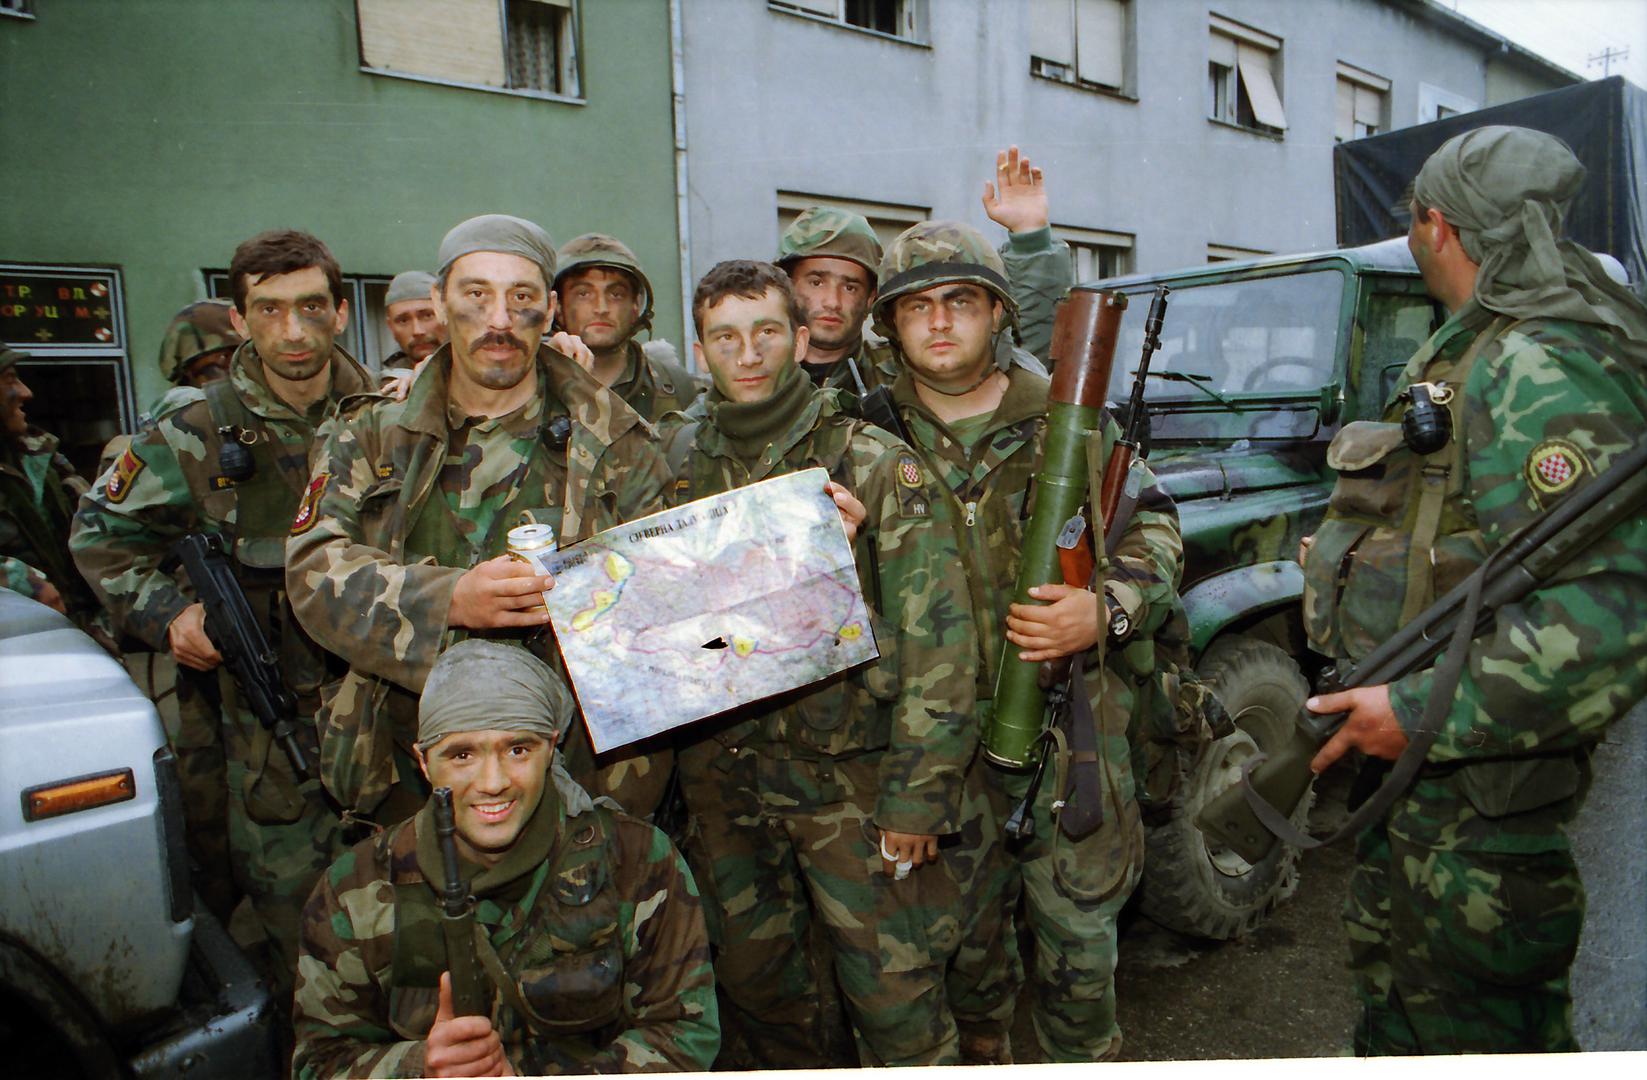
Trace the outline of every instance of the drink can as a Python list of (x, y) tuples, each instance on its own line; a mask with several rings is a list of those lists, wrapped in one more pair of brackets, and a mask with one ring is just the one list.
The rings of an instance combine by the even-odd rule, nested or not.
[(558, 549), (557, 538), (553, 526), (546, 524), (528, 524), (512, 528), (507, 535), (508, 554), (513, 558), (528, 563), (539, 573), (549, 573), (546, 563), (548, 557), (554, 554)]

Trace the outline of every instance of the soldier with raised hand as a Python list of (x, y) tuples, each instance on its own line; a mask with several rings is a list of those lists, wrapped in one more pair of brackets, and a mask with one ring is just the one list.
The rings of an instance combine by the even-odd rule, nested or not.
[(0, 346), (0, 587), (11, 588), (89, 626), (100, 604), (74, 565), (67, 544), (75, 504), (88, 485), (58, 449), (57, 437), (29, 423), (25, 409), (34, 394), (23, 380), (17, 364), (30, 358), (20, 351)]
[[(882, 247), (870, 223), (858, 213), (830, 206), (814, 206), (801, 213), (782, 234), (775, 263), (790, 275), (803, 309), (810, 341), (803, 369), (817, 385), (855, 395), (895, 380), (900, 367), (883, 339), (864, 335), (864, 323), (877, 298)], [(1016, 329), (1022, 346), (1014, 361), (1044, 375), (1051, 334), (1051, 309), (1071, 285), (1072, 273), (1067, 246), (1052, 235), (1043, 172), (1014, 146), (997, 153), (995, 182), (985, 182), (982, 203), (988, 217), (1010, 233), (1000, 250), (1012, 292), (1024, 315)]]
[[(542, 342), (556, 310), (554, 246), (541, 226), (494, 213), (470, 219), (450, 229), (440, 244), (433, 296), (451, 335), (401, 400), (369, 400), (328, 427), (288, 543), (287, 582), (298, 617), (318, 640), (350, 665), (346, 675), (326, 687), (320, 719), (322, 775), (328, 790), (356, 821), (387, 827), (418, 808), (428, 792), (412, 755), (417, 696), (438, 653), (453, 640), (473, 634), (519, 637), (542, 653), (550, 650), (541, 595), (553, 582), (506, 554), (506, 533), (522, 523), (550, 524), (563, 545), (660, 508), (669, 474), (650, 425), (579, 365)], [(586, 733), (578, 724), (568, 745), (568, 766), (591, 786), (596, 782)]]
[(689, 729), (677, 755), (690, 818), (688, 846), (715, 932), (717, 975), (759, 1065), (813, 1068), (830, 1062), (816, 979), (807, 956), (811, 918), (820, 920), (832, 947), (835, 972), (864, 1064), (912, 1065), (958, 1062), (955, 1028), (943, 987), (944, 968), (957, 943), (959, 897), (941, 844), (959, 828), (963, 776), (978, 739), (970, 718), (976, 653), (954, 539), (933, 517), (934, 488), (913, 454), (892, 436), (844, 412), (838, 393), (815, 388), (800, 370), (809, 337), (787, 276), (769, 264), (739, 261), (718, 264), (696, 285), (693, 307), (697, 354), (714, 380), (678, 490), (682, 498), (701, 498), (796, 470), (823, 467), (837, 501), (857, 522), (854, 551), (881, 658), (865, 666)]
[[(1008, 1031), (1020, 969), (1011, 919), (1020, 894), (1035, 942), (1033, 1024), (1044, 1054), (1053, 1061), (1111, 1060), (1121, 1049), (1115, 1013), (1116, 916), (1139, 878), (1144, 845), (1126, 734), (1156, 663), (1148, 633), (1171, 615), (1183, 549), (1175, 509), (1146, 471), (1138, 504), (1113, 553), (1098, 552), (1103, 595), (1057, 583), (1030, 590), (1037, 604), (1013, 604), (1032, 480), (1042, 466), (1049, 381), (1020, 366), (1001, 363), (1001, 345), (1017, 313), (1001, 260), (974, 228), (952, 221), (912, 226), (891, 245), (880, 270), (883, 287), (875, 308), (875, 325), (897, 348), (904, 366), (891, 394), (925, 468), (937, 477), (967, 574), (979, 641), (977, 729), (987, 724), (1005, 638), (1033, 663), (1105, 647), (1087, 668), (1086, 689), (1098, 729), (1105, 818), (1097, 830), (1075, 841), (1061, 834), (1054, 802), (1064, 797), (1051, 780), (1040, 784), (1033, 806), (1034, 836), (1009, 844), (1000, 830), (1010, 811), (1025, 797), (1032, 775), (977, 760), (991, 803), (977, 811), (988, 849), (970, 864), (966, 942), (950, 981), (968, 1061), (1009, 1062)], [(1107, 416), (1088, 459), (1104, 462), (1120, 430)], [(1094, 478), (1089, 495), (1095, 504), (1100, 479)]]
[[(1456, 685), (1438, 673), (1453, 658), (1391, 683), (1311, 698), (1307, 706), (1320, 713), (1348, 711), (1347, 721), (1311, 764), (1319, 773), (1352, 747), (1385, 762), (1421, 755), (1416, 778), (1360, 837), (1345, 917), (1361, 1014), (1354, 1040), (1358, 1054), (1574, 1051), (1569, 974), (1583, 920), (1584, 896), (1565, 831), (1587, 791), (1591, 754), (1609, 726), (1647, 691), (1647, 520), (1638, 515), (1620, 524), (1521, 601), (1496, 609), (1494, 629), (1470, 643)], [(1358, 659), (1443, 594), (1527, 523), (1543, 517), (1638, 443), (1647, 427), (1647, 309), (1585, 250), (1561, 236), (1563, 220), (1586, 170), (1561, 140), (1528, 129), (1490, 125), (1449, 139), (1425, 163), (1414, 181), (1408, 243), (1429, 292), (1451, 315), (1406, 365), (1379, 420), (1346, 425), (1328, 451), (1340, 473), (1327, 514), (1305, 557), (1305, 619), (1312, 646), (1330, 655)], [(1417, 430), (1414, 398), (1426, 396), (1450, 417), (1439, 446)]]
[(305, 909), (294, 1006), (294, 1077), (304, 1080), (342, 1076), (487, 1076), (709, 1069), (719, 1048), (720, 1036), (708, 940), (696, 888), (677, 850), (659, 830), (589, 795), (561, 769), (555, 751), (577, 711), (567, 686), (545, 663), (516, 645), (472, 639), (453, 645), (431, 667), (419, 704), (415, 759), (431, 785), (451, 789), (459, 870), (472, 898), (480, 970), (478, 1001), (455, 1000), (441, 901), (446, 876), (431, 801), (408, 820), (349, 849), (318, 883)]
[(385, 317), (387, 325), (398, 346), (397, 350), (383, 361), (383, 367), (399, 373), (416, 369), (448, 340), (447, 326), (440, 320), (432, 294), (435, 277), (426, 271), (412, 270), (395, 275), (390, 281), (385, 298)]
[(655, 338), (643, 345), (634, 338), (643, 330), (650, 332), (654, 301), (652, 286), (631, 249), (615, 237), (590, 232), (570, 240), (557, 252), (557, 270), (553, 284), (558, 300), (557, 326), (581, 340), (593, 354), (591, 373), (648, 421), (656, 423), (666, 412), (686, 409), (706, 386), (706, 380), (687, 371), (667, 342)]
[[(367, 371), (334, 342), (348, 320), (340, 268), (321, 240), (297, 230), (276, 230), (253, 237), (238, 246), (230, 262), (234, 330), (247, 340), (232, 355), (229, 378), (174, 392), (152, 428), (140, 433), (81, 501), (71, 541), (76, 562), (126, 632), (173, 656), (191, 689), (180, 695), (180, 710), (187, 709), (177, 749), (192, 837), (209, 839), (223, 810), (209, 792), (220, 758), (226, 759), (228, 851), (235, 885), (248, 896), (268, 941), (264, 969), (278, 993), (290, 990), (302, 901), (335, 852), (339, 822), (315, 781), (300, 782), (287, 756), (250, 711), (204, 627), (204, 609), (189, 584), (167, 569), (173, 543), (190, 532), (222, 534), (231, 545), (233, 567), (269, 640), (277, 645), (282, 679), (298, 701), (299, 743), (312, 754), (318, 691), (327, 674), (324, 653), (300, 628), (287, 603), (283, 577), (285, 535), (309, 479), (309, 453), (319, 426), (344, 396), (371, 389)], [(221, 857), (209, 843), (199, 853), (210, 876)]]

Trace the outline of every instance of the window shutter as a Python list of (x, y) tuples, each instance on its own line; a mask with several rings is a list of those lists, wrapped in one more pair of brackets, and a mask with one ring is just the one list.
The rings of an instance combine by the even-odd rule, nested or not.
[(1341, 142), (1354, 138), (1355, 109), (1357, 88), (1351, 83), (1341, 78), (1336, 83), (1334, 134)]
[(1270, 65), (1270, 54), (1252, 46), (1241, 44), (1237, 46), (1237, 60), (1242, 82), (1246, 89), (1255, 120), (1260, 124), (1277, 129), (1285, 129), (1287, 125), (1282, 103), (1273, 80)]
[(1211, 32), (1209, 36), (1209, 61), (1232, 69), (1236, 67), (1236, 44), (1232, 38), (1216, 32)]
[(1080, 79), (1110, 87), (1121, 88), (1124, 76), (1125, 11), (1121, 0), (1076, 0), (1076, 12), (1078, 75)]
[(1033, 56), (1067, 66), (1073, 66), (1075, 59), (1075, 39), (1071, 25), (1072, 9), (1071, 0), (1030, 0), (1028, 7), (1030, 28), (1030, 51)]
[(497, 0), (357, 0), (362, 60), (365, 66), (459, 82), (501, 87), (505, 85), (502, 37)]

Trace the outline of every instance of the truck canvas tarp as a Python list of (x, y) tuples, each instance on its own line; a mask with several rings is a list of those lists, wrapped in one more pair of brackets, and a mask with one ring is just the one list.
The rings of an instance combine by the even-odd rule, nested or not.
[(1346, 247), (1363, 245), (1405, 233), (1409, 215), (1395, 206), (1427, 157), (1447, 139), (1474, 128), (1493, 124), (1517, 125), (1547, 132), (1565, 140), (1589, 171), (1567, 222), (1567, 235), (1591, 250), (1612, 254), (1624, 264), (1635, 292), (1647, 298), (1647, 93), (1617, 75), (1408, 128), (1339, 144), (1333, 150), (1338, 245)]

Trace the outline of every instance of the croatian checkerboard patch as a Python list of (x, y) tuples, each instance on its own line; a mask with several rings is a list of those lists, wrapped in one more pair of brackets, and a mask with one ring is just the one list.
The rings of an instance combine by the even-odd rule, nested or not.
[(110, 503), (119, 504), (129, 495), (132, 483), (141, 471), (146, 467), (146, 463), (128, 447), (118, 460), (110, 475), (105, 488), (106, 499)]
[(1558, 495), (1570, 489), (1580, 478), (1593, 470), (1582, 450), (1568, 440), (1548, 439), (1537, 445), (1529, 454), (1525, 470), (1528, 482), (1541, 497)]

